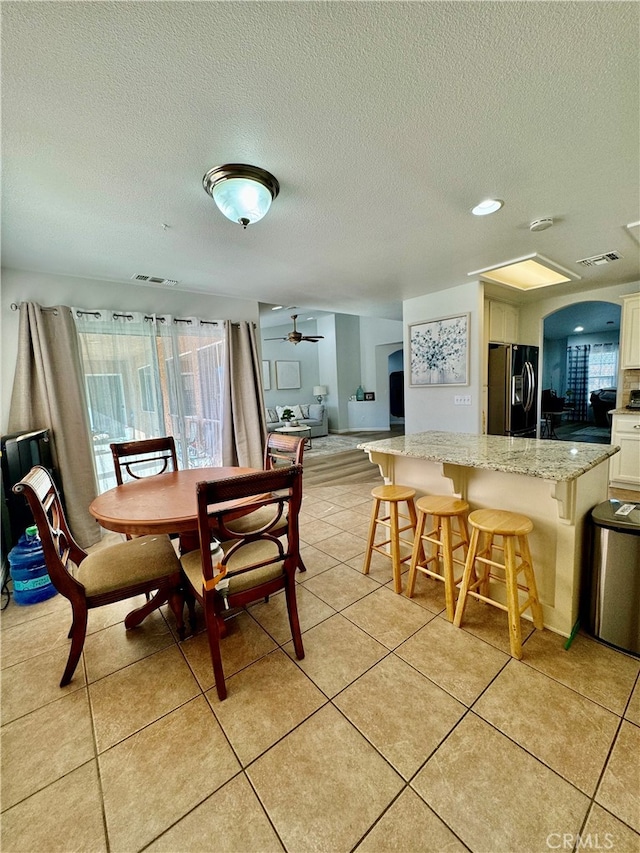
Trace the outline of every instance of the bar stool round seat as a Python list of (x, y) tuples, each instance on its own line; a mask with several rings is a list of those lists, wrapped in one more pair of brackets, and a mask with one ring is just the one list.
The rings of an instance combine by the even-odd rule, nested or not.
[[(401, 533), (410, 530), (415, 533), (417, 517), (414, 500), (415, 489), (399, 485), (376, 486), (371, 493), (373, 500), (366, 554), (362, 572), (368, 574), (373, 553), (377, 552), (391, 559), (394, 584), (394, 592), (402, 593), (401, 573), (403, 564), (411, 559), (411, 550), (403, 557), (401, 548), (413, 549), (413, 537), (410, 541), (401, 537)], [(388, 537), (381, 541), (375, 542), (379, 525), (386, 528)], [(389, 515), (380, 515), (381, 508), (384, 503), (389, 504)], [(406, 515), (400, 512), (399, 507), (403, 502), (406, 506)], [(409, 522), (402, 526), (400, 519)]]
[[(447, 619), (453, 622), (455, 609), (457, 586), (463, 576), (454, 577), (454, 564), (464, 567), (469, 541), (466, 517), (469, 507), (467, 501), (451, 496), (427, 495), (416, 500), (417, 522), (407, 588), (407, 597), (413, 597), (416, 579), (418, 572), (444, 583)], [(431, 528), (425, 532), (428, 517), (433, 519)], [(463, 559), (456, 558), (455, 553), (458, 549), (462, 549)], [(425, 545), (430, 546), (431, 554), (426, 556)], [(451, 523), (455, 519), (455, 527)]]
[[(530, 609), (535, 627), (541, 630), (544, 626), (542, 608), (538, 597), (535, 576), (527, 536), (533, 529), (533, 523), (529, 518), (521, 514), (499, 509), (474, 510), (468, 517), (468, 523), (471, 529), (471, 538), (454, 618), (454, 625), (461, 627), (467, 597), (470, 596), (508, 612), (511, 656), (522, 659), (522, 644), (520, 618), (526, 609)], [(488, 595), (491, 581), (504, 583), (506, 587), (506, 606)], [(504, 554), (503, 563), (493, 559), (493, 549), (502, 550)], [(518, 583), (518, 576), (522, 572), (525, 584)], [(495, 536), (502, 537), (502, 545), (495, 542)], [(520, 592), (525, 593), (525, 600), (521, 605)], [(476, 570), (477, 563), (481, 565), (481, 571)]]

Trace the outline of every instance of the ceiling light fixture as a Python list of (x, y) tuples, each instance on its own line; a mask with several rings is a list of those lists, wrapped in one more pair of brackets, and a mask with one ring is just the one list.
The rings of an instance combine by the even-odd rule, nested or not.
[(519, 289), (524, 291), (575, 280), (580, 280), (580, 276), (537, 253), (533, 253), (526, 256), (473, 271), (468, 273), (469, 276), (477, 276), (490, 281)]
[(203, 177), (203, 185), (206, 192), (211, 196), (222, 213), (229, 219), (242, 225), (245, 230), (248, 225), (258, 221), (264, 217), (279, 192), (279, 184), (276, 178), (268, 172), (258, 167), (244, 164), (228, 164), (210, 169)]
[(574, 328), (574, 332), (582, 332), (584, 331), (584, 327), (579, 325)]
[(505, 203), (499, 199), (486, 199), (471, 209), (472, 214), (479, 216), (487, 215), (495, 212), (502, 208)]

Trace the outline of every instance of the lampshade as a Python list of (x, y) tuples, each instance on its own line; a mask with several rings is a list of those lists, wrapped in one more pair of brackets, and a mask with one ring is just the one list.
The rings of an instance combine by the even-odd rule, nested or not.
[(268, 172), (260, 168), (244, 164), (229, 164), (209, 170), (203, 177), (204, 190), (211, 195), (221, 212), (229, 219), (240, 224), (244, 227), (262, 219), (268, 211), (272, 201), (279, 194), (279, 184), (276, 178)]
[(318, 402), (321, 402), (323, 396), (327, 396), (328, 392), (327, 386), (323, 385), (313, 386), (313, 395), (318, 398)]

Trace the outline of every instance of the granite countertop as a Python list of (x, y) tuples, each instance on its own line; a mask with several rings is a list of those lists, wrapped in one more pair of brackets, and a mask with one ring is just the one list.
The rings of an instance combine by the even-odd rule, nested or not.
[(359, 443), (358, 448), (363, 450), (470, 467), (480, 468), (535, 477), (555, 481), (566, 481), (574, 479), (605, 461), (620, 450), (619, 446), (526, 438), (430, 431), (388, 439)]
[(631, 409), (624, 407), (618, 408), (611, 410), (609, 410), (608, 415), (633, 415), (637, 416), (640, 415), (640, 409)]

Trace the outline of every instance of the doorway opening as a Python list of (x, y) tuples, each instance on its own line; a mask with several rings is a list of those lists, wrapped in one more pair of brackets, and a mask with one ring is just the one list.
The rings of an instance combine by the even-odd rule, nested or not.
[(621, 306), (610, 302), (590, 301), (572, 304), (547, 316), (544, 321), (543, 363), (541, 369), (542, 404), (541, 409), (541, 437), (577, 442), (610, 443), (611, 419), (609, 413), (616, 405)]

